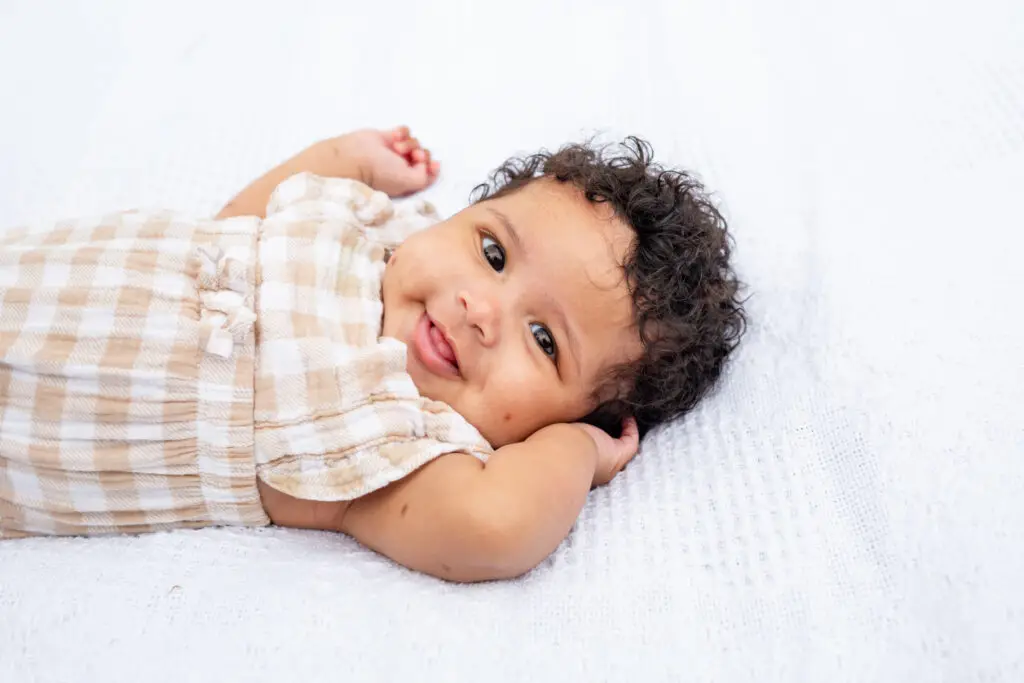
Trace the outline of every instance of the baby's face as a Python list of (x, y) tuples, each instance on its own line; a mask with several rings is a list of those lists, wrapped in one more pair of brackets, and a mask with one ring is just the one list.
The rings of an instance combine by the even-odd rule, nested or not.
[(422, 395), (448, 404), (465, 417), (494, 447), (519, 442), (546, 425), (578, 420), (594, 409), (593, 393), (606, 369), (638, 357), (642, 349), (632, 318), (632, 303), (621, 266), (632, 239), (632, 231), (603, 205), (592, 205), (572, 187), (539, 179), (508, 195), (471, 206), (449, 219), (411, 237), (398, 248), (389, 261), (383, 283), (384, 314), (383, 334), (408, 344), (407, 369)]

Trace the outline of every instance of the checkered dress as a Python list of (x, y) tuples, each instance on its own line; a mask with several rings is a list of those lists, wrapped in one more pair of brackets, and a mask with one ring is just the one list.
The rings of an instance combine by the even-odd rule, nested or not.
[(477, 431), (447, 405), (420, 397), (405, 369), (405, 345), (379, 336), (383, 309), (379, 290), (389, 247), (436, 218), (424, 201), (395, 208), (387, 197), (356, 182), (301, 174), (286, 181), (273, 194), (266, 219), (187, 220), (171, 214), (121, 213), (96, 220), (61, 223), (46, 231), (0, 231), (0, 538), (47, 534), (133, 533), (183, 527), (268, 524), (256, 487), (257, 476), (276, 489), (305, 500), (349, 500), (381, 488), (442, 454), (463, 450), (485, 460), (492, 450)]

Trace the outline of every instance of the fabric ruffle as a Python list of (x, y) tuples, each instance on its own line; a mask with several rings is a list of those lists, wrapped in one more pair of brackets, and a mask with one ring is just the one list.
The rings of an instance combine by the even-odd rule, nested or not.
[(257, 316), (246, 302), (245, 296), (249, 289), (246, 264), (226, 255), (221, 247), (200, 247), (195, 251), (201, 263), (198, 281), (200, 304), (200, 347), (207, 353), (223, 358), (230, 358), (236, 343), (243, 341), (252, 330)]

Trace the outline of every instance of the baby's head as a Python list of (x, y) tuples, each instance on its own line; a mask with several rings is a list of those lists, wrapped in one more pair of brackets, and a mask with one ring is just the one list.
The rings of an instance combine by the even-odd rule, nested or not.
[(541, 427), (560, 422), (586, 421), (616, 434), (624, 416), (635, 415), (641, 432), (689, 411), (713, 386), (744, 329), (744, 313), (738, 297), (739, 283), (729, 263), (730, 241), (724, 220), (693, 176), (654, 164), (649, 144), (632, 137), (615, 149), (571, 144), (557, 151), (510, 159), (474, 192), (473, 204), (449, 219), (412, 236), (391, 256), (384, 279), (384, 334), (408, 343), (408, 370), (422, 395), (445, 402), (465, 417), (495, 447), (523, 440)]

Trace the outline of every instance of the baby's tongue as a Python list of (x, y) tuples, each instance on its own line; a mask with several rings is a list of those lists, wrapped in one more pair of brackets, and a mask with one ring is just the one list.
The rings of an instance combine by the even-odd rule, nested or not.
[(454, 365), (456, 362), (456, 357), (454, 351), (443, 335), (437, 327), (432, 325), (430, 329), (430, 334), (435, 346), (442, 357)]

